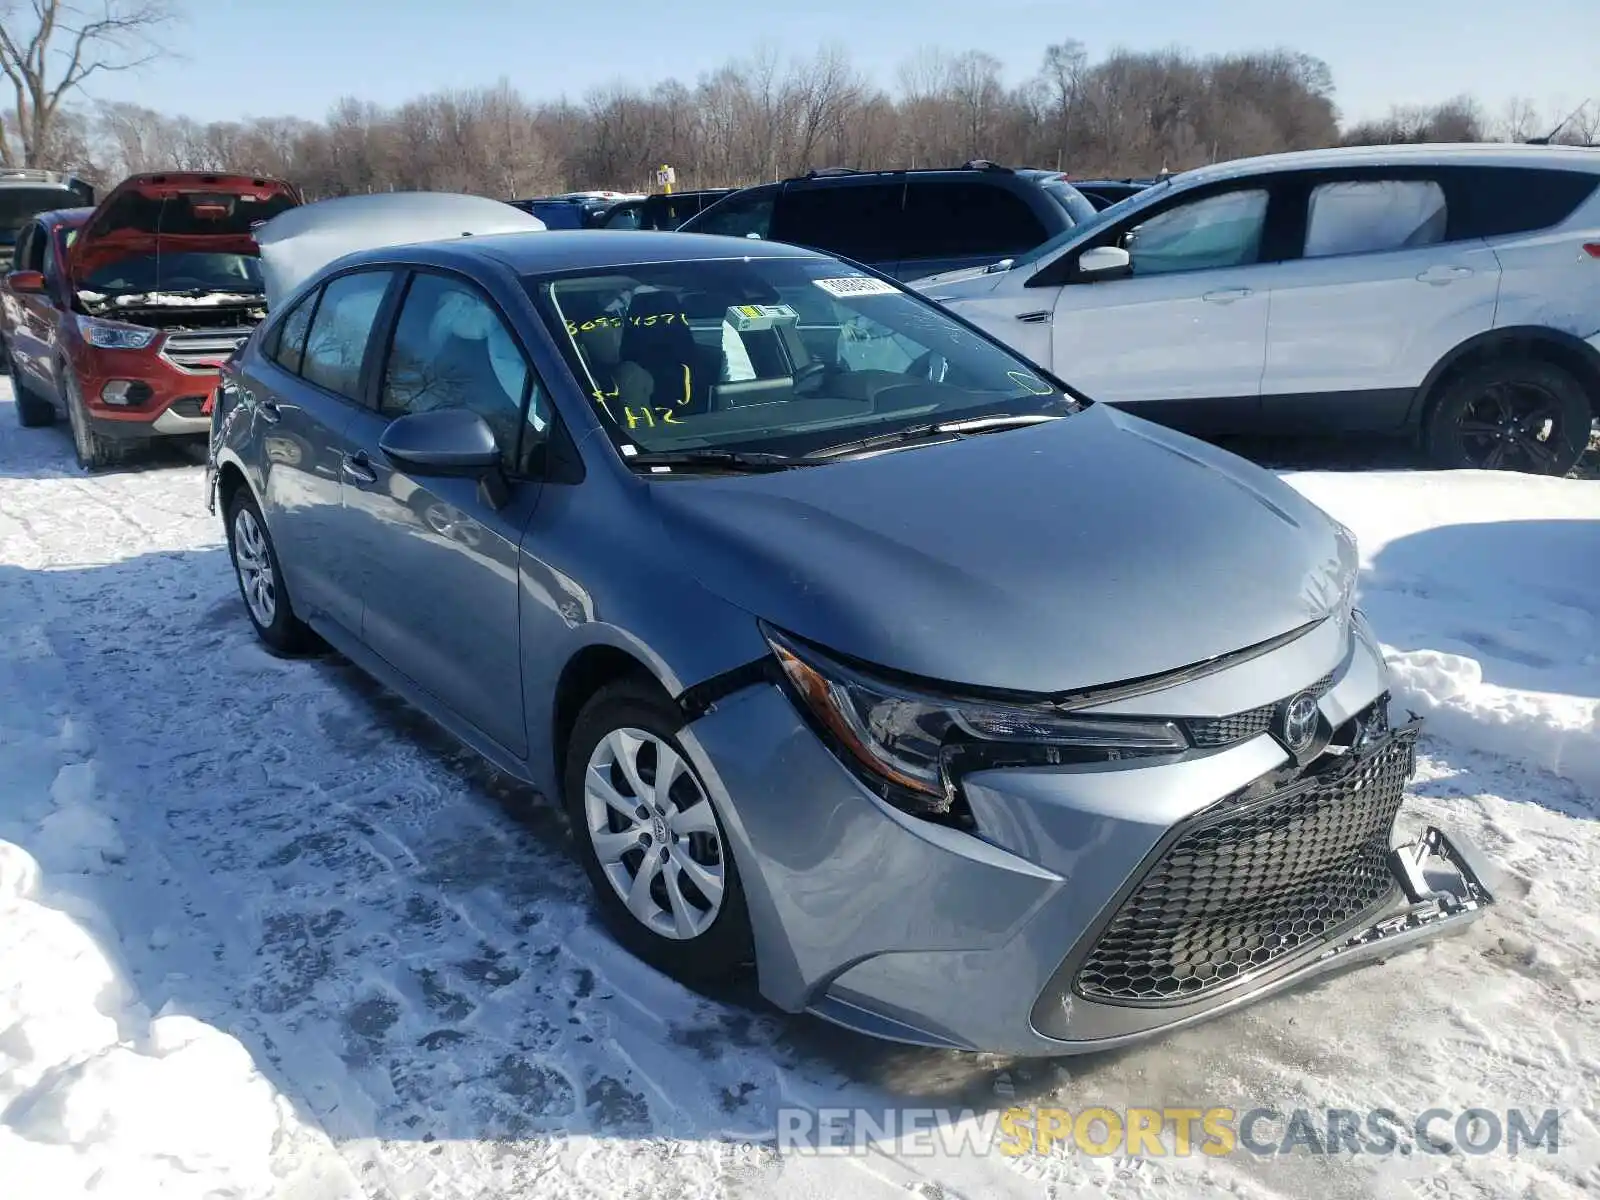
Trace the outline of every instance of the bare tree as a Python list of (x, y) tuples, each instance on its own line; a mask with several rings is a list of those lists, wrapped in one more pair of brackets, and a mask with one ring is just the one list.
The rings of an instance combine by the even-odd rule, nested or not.
[(1565, 130), (1572, 144), (1587, 146), (1594, 146), (1600, 142), (1600, 102), (1591, 100), (1582, 105), (1573, 116)]
[(164, 52), (158, 35), (174, 16), (166, 0), (104, 0), (82, 5), (63, 0), (12, 0), (0, 8), (0, 69), (13, 87), (16, 102), (4, 138), (0, 140), (0, 162), (38, 167), (56, 158), (52, 141), (57, 132), (63, 102), (97, 74), (131, 70), (152, 61)]
[(1499, 124), (1499, 134), (1505, 141), (1519, 143), (1547, 132), (1541, 125), (1540, 115), (1532, 100), (1525, 97), (1513, 97), (1506, 102)]
[[(227, 168), (293, 179), (311, 197), (400, 189), (443, 190), (515, 198), (581, 188), (650, 189), (655, 168), (668, 162), (682, 188), (747, 185), (834, 164), (870, 170), (953, 165), (975, 157), (1011, 165), (1055, 165), (1080, 175), (1142, 175), (1238, 157), (1337, 144), (1480, 139), (1485, 119), (1470, 98), (1398, 110), (1341, 134), (1331, 72), (1324, 62), (1289, 49), (1214, 56), (1116, 51), (1096, 61), (1071, 40), (1049, 45), (1035, 76), (1017, 88), (1004, 86), (1000, 64), (987, 54), (920, 51), (903, 66), (895, 94), (874, 87), (856, 71), (842, 48), (825, 46), (809, 58), (788, 58), (771, 45), (691, 82), (669, 80), (644, 88), (620, 82), (591, 91), (582, 101), (527, 99), (505, 80), (490, 88), (424, 94), (393, 108), (347, 98), (321, 122), (276, 118), (204, 123), (127, 104), (101, 105), (92, 127), (69, 104), (61, 107), (45, 160), (53, 165), (98, 163), (97, 182), (142, 170)], [(1563, 139), (1594, 140), (1600, 105), (1593, 103), (1567, 123)], [(1496, 131), (1521, 130), (1534, 117), (1518, 108)]]

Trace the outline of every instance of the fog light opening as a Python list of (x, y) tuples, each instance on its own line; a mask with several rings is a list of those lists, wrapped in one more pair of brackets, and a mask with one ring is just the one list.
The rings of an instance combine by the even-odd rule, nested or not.
[(141, 381), (123, 380), (110, 380), (103, 385), (100, 394), (101, 401), (107, 405), (122, 407), (142, 405), (149, 399), (152, 393), (149, 385)]

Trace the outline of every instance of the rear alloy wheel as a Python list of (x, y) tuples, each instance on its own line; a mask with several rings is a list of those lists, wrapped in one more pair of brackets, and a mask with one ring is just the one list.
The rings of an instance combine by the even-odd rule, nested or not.
[(294, 614), (283, 586), (280, 566), (263, 518), (257, 506), (242, 484), (229, 505), (227, 529), (229, 548), (241, 594), (258, 637), (274, 654), (289, 655), (305, 652), (314, 645), (314, 635)]
[(93, 428), (76, 378), (69, 365), (64, 361), (58, 364), (57, 377), (60, 383), (72, 433), (78, 463), (86, 471), (98, 471), (121, 463), (141, 442), (107, 439)]
[(7, 346), (4, 352), (4, 363), (12, 384), (14, 406), (19, 425), (25, 428), (37, 428), (53, 424), (56, 415), (53, 406), (47, 401), (37, 396), (25, 383)]
[(665, 973), (693, 982), (726, 977), (752, 958), (752, 938), (742, 886), (719, 817), (705, 787), (673, 736), (683, 723), (682, 713), (663, 695), (643, 682), (626, 681), (603, 688), (580, 712), (569, 747), (565, 784), (566, 806), (580, 858), (597, 893), (602, 910), (624, 946)]
[(1594, 416), (1588, 396), (1575, 378), (1555, 365), (1536, 360), (1505, 360), (1470, 370), (1446, 389), (1429, 418), (1426, 434), (1429, 457), (1443, 468), (1522, 471), (1541, 475), (1562, 476), (1568, 474), (1589, 445)]

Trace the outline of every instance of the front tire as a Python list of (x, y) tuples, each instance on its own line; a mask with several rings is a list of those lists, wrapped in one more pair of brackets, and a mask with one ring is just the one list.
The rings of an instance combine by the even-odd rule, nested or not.
[(1467, 370), (1447, 387), (1430, 413), (1425, 432), (1425, 445), (1431, 461), (1445, 469), (1511, 470), (1551, 476), (1566, 476), (1589, 445), (1594, 416), (1589, 397), (1577, 379), (1560, 367), (1535, 359), (1504, 359)]
[(257, 635), (269, 651), (284, 657), (308, 652), (315, 644), (314, 634), (294, 613), (283, 580), (282, 570), (260, 509), (246, 488), (242, 484), (229, 503), (227, 521), (228, 545), (241, 595), (248, 615)]
[(656, 687), (629, 679), (601, 689), (580, 711), (569, 742), (564, 783), (565, 802), (579, 857), (596, 892), (603, 915), (620, 942), (635, 955), (665, 973), (690, 983), (725, 979), (753, 960), (753, 939), (742, 885), (721, 821), (705, 787), (675, 737), (684, 722), (682, 714)]
[(121, 463), (136, 446), (134, 442), (109, 439), (98, 433), (93, 427), (74, 373), (66, 361), (58, 363), (57, 371), (72, 433), (77, 461), (85, 471), (96, 472)]

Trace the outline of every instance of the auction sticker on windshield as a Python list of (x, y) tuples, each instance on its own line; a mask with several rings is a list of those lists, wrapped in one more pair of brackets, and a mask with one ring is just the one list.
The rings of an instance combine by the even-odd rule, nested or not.
[(853, 277), (818, 279), (811, 281), (819, 288), (837, 298), (845, 298), (872, 295), (897, 294), (898, 289), (891, 284), (868, 276), (855, 276)]

